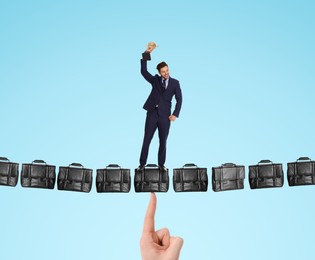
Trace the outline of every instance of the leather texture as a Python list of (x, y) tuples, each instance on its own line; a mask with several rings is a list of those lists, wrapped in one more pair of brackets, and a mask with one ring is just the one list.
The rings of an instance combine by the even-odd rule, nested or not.
[(124, 192), (128, 193), (130, 190), (131, 182), (130, 173), (130, 169), (124, 169), (119, 166), (120, 165), (113, 164), (109, 164), (106, 168), (102, 169), (97, 169), (96, 184), (97, 192), (101, 193), (102, 192)]
[(282, 187), (283, 185), (284, 180), (283, 173), (282, 164), (278, 163), (273, 163), (272, 161), (268, 160), (261, 160), (258, 164), (249, 166), (249, 180), (250, 188), (252, 189), (265, 188)]
[(177, 168), (173, 169), (173, 187), (175, 192), (190, 192), (207, 191), (208, 187), (208, 180), (207, 169), (205, 168), (200, 168), (196, 166), (198, 165), (192, 164), (186, 164), (181, 168)]
[(245, 169), (245, 167), (241, 165), (237, 165), (232, 163), (225, 163), (218, 167), (212, 167), (212, 187), (213, 191), (217, 192), (222, 191), (233, 190), (244, 189)]
[(92, 169), (89, 169), (85, 168), (80, 164), (76, 163), (72, 163), (67, 167), (63, 166), (59, 167), (58, 180), (58, 190), (65, 190), (72, 191), (85, 192), (87, 193), (91, 191), (92, 183), (92, 173), (93, 173)]
[(13, 187), (17, 185), (19, 174), (19, 164), (17, 163), (10, 162), (9, 159), (8, 159), (4, 157), (0, 157), (0, 185), (7, 186), (13, 186)]
[(166, 172), (162, 172), (157, 165), (153, 164), (148, 164), (142, 171), (138, 171), (135, 168), (134, 187), (136, 192), (167, 192), (169, 188), (169, 179), (168, 168)]
[(310, 185), (314, 185), (315, 183), (315, 161), (313, 161), (308, 157), (301, 157), (295, 162), (293, 162), (287, 163), (287, 177), (289, 186)]
[(47, 189), (54, 189), (56, 178), (56, 167), (52, 165), (47, 165), (45, 161), (41, 160), (36, 160), (29, 164), (22, 164), (21, 179), (21, 183), (22, 187), (44, 188)]

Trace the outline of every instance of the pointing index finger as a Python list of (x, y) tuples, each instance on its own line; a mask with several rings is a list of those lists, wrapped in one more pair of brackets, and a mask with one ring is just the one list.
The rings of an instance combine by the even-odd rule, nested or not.
[(154, 220), (156, 208), (157, 201), (155, 193), (152, 192), (150, 196), (150, 199), (148, 207), (146, 213), (144, 221), (143, 232), (143, 233), (154, 232), (155, 230)]

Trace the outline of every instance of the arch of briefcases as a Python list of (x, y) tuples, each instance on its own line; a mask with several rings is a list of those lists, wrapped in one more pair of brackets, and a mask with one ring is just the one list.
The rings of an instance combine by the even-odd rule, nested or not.
[[(68, 166), (60, 166), (56, 179), (56, 166), (47, 164), (44, 160), (36, 160), (31, 163), (22, 163), (21, 173), (19, 170), (19, 164), (12, 162), (5, 157), (0, 157), (0, 185), (16, 187), (19, 178), (22, 187), (27, 187), (49, 189), (54, 189), (56, 181), (58, 190), (74, 191), (87, 193), (91, 191), (93, 184), (93, 170), (85, 167), (78, 163), (73, 163)], [(249, 184), (251, 189), (269, 188), (278, 188), (283, 187), (284, 181), (284, 176), (282, 163), (274, 163), (269, 160), (262, 160), (256, 164), (248, 166), (248, 176)], [(130, 192), (132, 180), (130, 173), (130, 169), (123, 168), (116, 164), (111, 164), (104, 168), (96, 170), (96, 177), (95, 182), (97, 193), (115, 192), (126, 193)], [(206, 192), (208, 189), (208, 177), (207, 168), (201, 168), (194, 164), (186, 164), (182, 167), (173, 169), (173, 188), (175, 192)], [(232, 163), (226, 163), (219, 166), (211, 168), (212, 172), (211, 180), (213, 192), (244, 189), (245, 171), (245, 166)], [(164, 173), (156, 164), (147, 164), (143, 170), (135, 169), (134, 177), (133, 179), (135, 192), (167, 192), (169, 189), (169, 169)], [(287, 162), (287, 178), (289, 186), (310, 185), (315, 185), (315, 162), (308, 157), (300, 157), (294, 162)]]

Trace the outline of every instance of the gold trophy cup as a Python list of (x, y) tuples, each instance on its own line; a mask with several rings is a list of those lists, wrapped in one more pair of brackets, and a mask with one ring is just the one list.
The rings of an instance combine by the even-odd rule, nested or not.
[(146, 51), (151, 53), (157, 46), (155, 42), (149, 42), (147, 45), (147, 50)]

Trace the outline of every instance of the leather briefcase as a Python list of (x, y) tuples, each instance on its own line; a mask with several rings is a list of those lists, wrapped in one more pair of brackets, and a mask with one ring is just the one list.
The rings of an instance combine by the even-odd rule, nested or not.
[(47, 165), (45, 161), (41, 160), (36, 160), (29, 164), (22, 164), (21, 179), (21, 183), (22, 187), (30, 187), (39, 188), (54, 189), (56, 177), (55, 166), (49, 165)]
[(9, 186), (16, 186), (18, 181), (19, 171), (19, 164), (17, 163), (10, 162), (7, 158), (3, 157), (0, 157), (0, 185)]
[(169, 181), (168, 168), (166, 172), (162, 172), (156, 164), (149, 164), (145, 166), (145, 168), (141, 171), (137, 171), (139, 170), (135, 169), (134, 183), (135, 191), (138, 192), (167, 192), (169, 188)]
[(225, 163), (218, 167), (212, 167), (212, 188), (214, 192), (232, 190), (244, 189), (245, 170), (245, 166), (237, 165), (233, 163)]
[(92, 185), (92, 169), (88, 169), (83, 167), (84, 166), (78, 163), (73, 163), (68, 166), (69, 167), (65, 167), (63, 166), (59, 167), (58, 180), (58, 190), (78, 191), (79, 192), (90, 192)]
[(261, 160), (258, 164), (250, 166), (249, 167), (249, 180), (250, 188), (253, 189), (263, 188), (282, 187), (283, 185), (283, 179), (284, 181), (283, 173), (282, 164), (278, 163), (273, 163), (272, 161), (268, 160)]
[(295, 162), (287, 163), (287, 175), (289, 186), (308, 185), (314, 185), (315, 183), (315, 161), (313, 161), (308, 157), (301, 157)]
[(186, 164), (181, 168), (177, 168), (173, 169), (173, 187), (175, 192), (182, 192), (203, 191), (207, 191), (208, 185), (208, 181), (207, 168), (200, 168), (195, 165), (195, 164)]
[(124, 169), (119, 166), (120, 165), (115, 164), (111, 164), (106, 167), (107, 168), (101, 169), (97, 169), (96, 185), (97, 191), (97, 192), (101, 193), (102, 192), (124, 192), (128, 193), (130, 190), (131, 182), (130, 173), (130, 169)]

